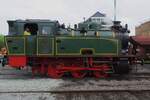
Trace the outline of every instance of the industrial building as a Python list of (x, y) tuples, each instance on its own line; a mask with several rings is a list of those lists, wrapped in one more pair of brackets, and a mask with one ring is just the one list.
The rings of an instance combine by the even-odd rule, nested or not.
[(136, 35), (139, 35), (150, 36), (150, 21), (148, 21), (135, 28)]

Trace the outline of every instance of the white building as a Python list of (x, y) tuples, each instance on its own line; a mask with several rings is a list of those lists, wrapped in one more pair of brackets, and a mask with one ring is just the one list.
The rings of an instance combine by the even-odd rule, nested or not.
[(99, 12), (96, 12), (95, 14), (90, 17), (87, 21), (89, 22), (93, 22), (103, 25), (112, 26), (113, 24), (113, 23), (110, 19), (106, 17), (106, 15)]

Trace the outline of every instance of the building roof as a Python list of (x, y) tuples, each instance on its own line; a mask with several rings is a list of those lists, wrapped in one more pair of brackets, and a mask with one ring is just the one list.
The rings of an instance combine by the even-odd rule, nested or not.
[(86, 22), (91, 22), (91, 18), (94, 17), (106, 17), (106, 15), (99, 12), (97, 12), (94, 14), (85, 21)]
[(150, 36), (132, 36), (131, 39), (133, 42), (142, 46), (146, 45), (150, 45)]
[(90, 17), (105, 17), (106, 15), (99, 12), (96, 12), (95, 14)]

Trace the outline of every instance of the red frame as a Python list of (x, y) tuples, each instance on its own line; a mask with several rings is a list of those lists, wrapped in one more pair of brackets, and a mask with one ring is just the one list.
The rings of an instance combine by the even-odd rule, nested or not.
[(8, 59), (8, 64), (13, 67), (18, 68), (26, 66), (27, 62), (27, 57), (25, 56), (9, 56)]
[[(84, 64), (83, 58), (58, 58), (40, 57), (34, 57), (20, 56), (9, 56), (8, 59), (8, 63), (11, 67), (16, 68), (21, 68), (26, 67), (26, 66), (29, 60), (33, 62), (32, 71), (33, 76), (35, 74), (48, 75), (49, 77), (56, 78), (60, 78), (66, 73), (70, 72), (74, 78), (82, 78), (86, 76), (87, 74), (86, 70), (87, 71), (91, 71), (95, 77), (99, 78), (103, 77), (107, 77), (109, 75), (106, 72), (112, 69), (108, 64), (94, 64), (94, 59), (90, 57), (87, 60), (87, 64), (88, 62), (89, 67), (85, 67)], [(112, 60), (111, 58), (107, 58), (107, 60), (111, 61)], [(97, 58), (97, 60), (100, 60), (100, 58)], [(106, 58), (103, 58), (103, 60), (106, 60)], [(102, 61), (102, 58), (101, 59)]]

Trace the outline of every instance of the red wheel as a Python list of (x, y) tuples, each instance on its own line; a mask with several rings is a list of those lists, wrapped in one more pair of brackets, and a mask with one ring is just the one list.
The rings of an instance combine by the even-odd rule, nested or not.
[(40, 74), (42, 75), (46, 75), (47, 71), (47, 66), (46, 68), (43, 64), (40, 68)]
[(32, 75), (38, 74), (40, 71), (40, 67), (32, 67)]
[(82, 78), (86, 76), (86, 72), (82, 71), (75, 71), (71, 72), (71, 73), (74, 78)]
[(108, 77), (108, 74), (103, 71), (94, 71), (93, 74), (96, 78), (103, 78)]
[(57, 79), (62, 77), (64, 75), (63, 71), (62, 73), (59, 69), (49, 67), (48, 69), (48, 73), (47, 74), (49, 77)]

